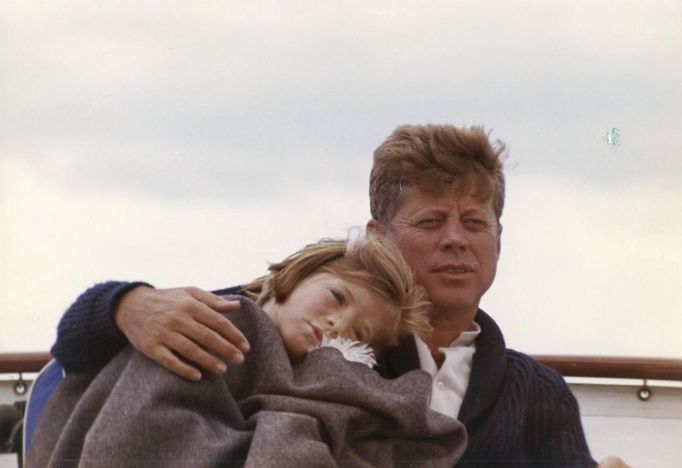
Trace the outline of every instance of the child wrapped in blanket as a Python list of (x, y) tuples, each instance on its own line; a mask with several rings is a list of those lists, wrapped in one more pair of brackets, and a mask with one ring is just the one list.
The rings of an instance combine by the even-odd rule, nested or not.
[[(345, 241), (323, 241), (309, 245), (280, 262), (269, 266), (270, 274), (243, 287), (243, 291), (260, 305), (276, 326), (291, 360), (295, 362), (300, 361), (308, 351), (321, 345), (324, 339), (325, 344), (347, 343), (360, 351), (365, 348), (373, 365), (373, 354), (397, 343), (400, 337), (413, 333), (423, 336), (432, 331), (428, 317), (428, 303), (423, 288), (417, 285), (411, 272), (395, 249), (385, 242), (373, 237), (349, 243)], [(362, 351), (346, 355), (363, 356)]]
[(242, 366), (232, 366), (224, 376), (208, 373), (198, 382), (187, 381), (170, 373), (129, 346), (98, 372), (68, 374), (51, 399), (38, 424), (27, 466), (60, 466), (66, 461), (78, 461), (78, 466), (374, 466), (452, 466), (462, 454), (467, 440), (462, 424), (428, 409), (431, 376), (422, 371), (413, 371), (394, 380), (386, 380), (373, 370), (374, 356), (406, 334), (429, 334), (427, 297), (394, 247), (373, 237), (355, 241), (322, 241), (308, 246), (269, 268), (271, 273), (243, 287), (240, 310), (228, 316), (251, 343), (251, 350)]

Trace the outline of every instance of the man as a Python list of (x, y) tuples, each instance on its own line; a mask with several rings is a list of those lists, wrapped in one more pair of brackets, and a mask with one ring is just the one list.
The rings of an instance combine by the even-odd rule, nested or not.
[[(503, 336), (493, 319), (478, 308), (480, 299), (493, 282), (501, 246), (501, 216), (504, 202), (503, 143), (492, 145), (482, 128), (462, 129), (446, 126), (401, 126), (376, 150), (370, 181), (370, 200), (373, 219), (367, 223), (367, 229), (394, 241), (434, 303), (431, 321), (435, 331), (427, 341), (409, 339), (383, 356), (381, 369), (385, 376), (394, 377), (412, 369), (422, 368), (434, 376), (431, 408), (461, 420), (466, 426), (470, 442), (460, 463), (481, 466), (594, 466), (581, 425), (577, 403), (561, 376), (525, 355), (505, 348)], [(144, 283), (109, 282), (94, 286), (80, 297), (60, 321), (58, 339), (51, 351), (68, 372), (87, 369), (107, 361), (128, 341), (148, 356), (186, 379), (201, 379), (197, 365), (217, 373), (226, 372), (226, 362), (240, 364), (249, 345), (223, 314), (237, 309), (238, 305), (196, 288), (157, 290)], [(236, 292), (238, 287), (215, 292)]]

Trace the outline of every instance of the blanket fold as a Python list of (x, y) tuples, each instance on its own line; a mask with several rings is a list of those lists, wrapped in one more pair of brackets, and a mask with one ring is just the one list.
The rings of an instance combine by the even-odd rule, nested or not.
[(413, 371), (394, 380), (386, 380), (365, 365), (346, 361), (337, 349), (321, 348), (312, 351), (299, 363), (292, 365), (274, 324), (256, 304), (240, 296), (241, 310), (227, 316), (244, 334), (252, 346), (242, 366), (231, 366), (223, 377), (205, 372), (200, 382), (189, 382), (173, 374), (128, 346), (98, 372), (69, 373), (53, 395), (39, 420), (27, 461), (27, 467), (188, 467), (218, 467), (222, 466), (275, 467), (452, 466), (462, 455), (467, 440), (462, 423), (427, 409), (432, 378), (424, 371)]

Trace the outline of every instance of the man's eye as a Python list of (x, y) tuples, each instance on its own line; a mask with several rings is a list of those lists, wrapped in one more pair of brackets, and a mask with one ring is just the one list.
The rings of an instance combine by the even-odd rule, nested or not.
[(334, 299), (339, 305), (343, 305), (345, 302), (345, 296), (340, 292), (334, 289), (331, 289), (330, 291)]
[(463, 220), (464, 225), (470, 228), (477, 229), (483, 229), (488, 228), (489, 224), (486, 220), (478, 218), (467, 218)]
[(418, 226), (427, 228), (431, 227), (435, 227), (441, 224), (441, 219), (437, 218), (428, 218), (420, 220), (417, 223)]

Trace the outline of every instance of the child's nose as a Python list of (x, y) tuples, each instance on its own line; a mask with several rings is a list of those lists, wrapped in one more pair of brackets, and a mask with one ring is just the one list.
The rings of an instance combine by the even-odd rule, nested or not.
[(327, 333), (330, 337), (337, 337), (344, 336), (345, 329), (348, 328), (344, 324), (343, 318), (339, 315), (331, 315), (327, 318), (327, 322), (329, 326)]
[(340, 313), (329, 313), (326, 318), (326, 320), (330, 328), (336, 328), (340, 326), (343, 320), (342, 314)]

